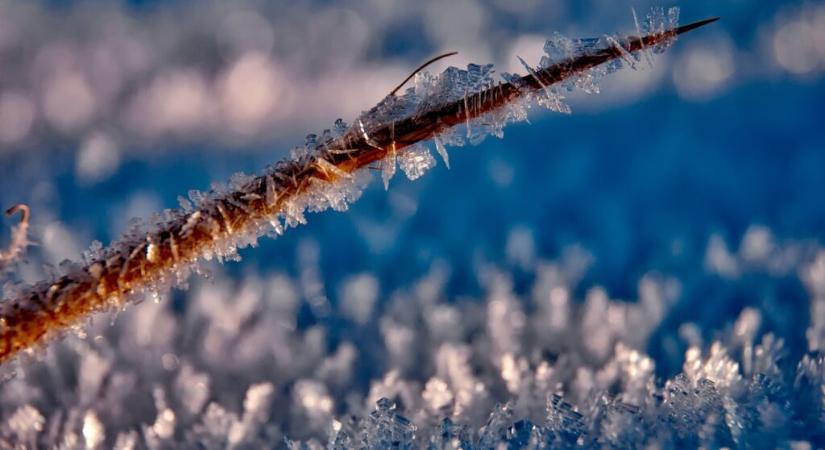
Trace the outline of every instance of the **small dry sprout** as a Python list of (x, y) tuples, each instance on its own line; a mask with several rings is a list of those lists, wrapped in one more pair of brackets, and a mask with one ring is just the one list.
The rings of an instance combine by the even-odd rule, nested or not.
[(29, 207), (24, 204), (16, 204), (5, 211), (6, 215), (11, 217), (19, 212), (21, 217), (19, 223), (12, 228), (11, 239), (7, 249), (5, 250), (0, 250), (0, 273), (12, 263), (18, 260), (24, 253), (27, 246), (32, 243), (28, 240), (29, 218)]
[[(360, 194), (371, 167), (379, 166), (385, 186), (399, 167), (413, 180), (436, 163), (423, 141), (433, 140), (438, 153), (447, 161), (446, 146), (478, 142), (489, 134), (501, 137), (504, 124), (526, 119), (526, 109), (535, 102), (557, 111), (568, 111), (561, 89), (581, 88), (588, 92), (598, 92), (594, 81), (625, 63), (632, 67), (642, 54), (664, 50), (676, 36), (716, 20), (712, 19), (676, 27), (677, 11), (673, 8), (667, 16), (661, 10), (638, 36), (572, 40), (556, 36), (545, 45), (547, 56), (525, 76), (503, 74), (504, 82), (493, 81), (492, 66), (469, 65), (467, 71), (452, 67), (437, 76), (415, 70), (413, 85), (402, 95), (391, 94), (371, 110), (364, 112), (350, 127), (339, 119), (332, 130), (324, 130), (321, 136), (308, 135), (306, 145), (293, 152), (293, 157), (265, 170), (260, 176), (235, 176), (228, 186), (219, 186), (207, 193), (191, 192), (189, 200), (181, 200), (181, 208), (157, 215), (148, 223), (136, 226), (105, 249), (95, 245), (82, 263), (68, 267), (62, 276), (11, 292), (0, 304), (0, 363), (31, 353), (45, 341), (79, 325), (96, 312), (125, 306), (130, 298), (181, 284), (201, 259), (237, 259), (237, 248), (254, 245), (260, 235), (279, 235), (288, 227), (306, 223), (304, 211), (345, 210)], [(28, 209), (18, 206), (24, 217), (17, 231), (25, 230)], [(24, 237), (9, 249), (14, 255), (23, 247)]]

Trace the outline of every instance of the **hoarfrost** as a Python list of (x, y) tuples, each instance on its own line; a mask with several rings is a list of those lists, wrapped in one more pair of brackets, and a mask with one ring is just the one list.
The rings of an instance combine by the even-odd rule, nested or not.
[[(528, 302), (506, 273), (488, 268), (478, 275), (487, 295), (475, 300), (444, 298), (449, 270), (437, 267), (412, 286), (398, 288), (385, 303), (368, 275), (351, 277), (341, 295), (379, 297), (368, 311), (353, 314), (360, 319), (343, 328), (325, 325), (341, 319), (333, 314), (312, 327), (300, 326), (297, 318), (307, 308), (322, 308), (326, 294), (317, 267), (318, 249), (310, 245), (304, 249), (300, 281), (279, 274), (263, 281), (259, 275), (247, 276), (238, 286), (222, 278), (194, 286), (179, 312), (168, 303), (144, 303), (121, 314), (101, 339), (68, 338), (52, 348), (49, 356), (28, 365), (25, 376), (0, 385), (0, 438), (34, 448), (69, 443), (80, 447), (147, 448), (261, 448), (287, 442), (297, 448), (431, 448), (716, 447), (788, 447), (790, 441), (816, 442), (816, 434), (825, 427), (825, 358), (813, 352), (791, 362), (783, 340), (770, 332), (769, 304), (747, 308), (713, 334), (712, 344), (704, 347), (701, 333), (689, 339), (693, 346), (681, 352), (682, 372), (658, 379), (659, 361), (643, 351), (658, 340), (651, 332), (666, 320), (680, 320), (671, 312), (673, 295), (681, 295), (680, 282), (652, 273), (638, 280), (638, 299), (616, 300), (604, 288), (581, 289), (579, 261), (539, 261), (525, 270), (535, 275)], [(811, 305), (821, 301), (820, 247), (801, 252), (814, 257), (797, 259), (794, 270), (809, 288)], [(743, 265), (743, 283), (751, 283), (760, 272), (767, 282), (778, 277), (761, 265)], [(789, 244), (774, 239), (772, 254), (781, 254)], [(672, 326), (689, 338), (691, 325)], [(820, 320), (811, 315), (811, 327)]]
[[(646, 17), (644, 30), (646, 33), (659, 34), (664, 33), (666, 30), (674, 28), (678, 25), (680, 12), (679, 7), (671, 7), (666, 10), (662, 7), (654, 7)], [(673, 38), (662, 42), (653, 49), (655, 53), (661, 53), (666, 50), (674, 42)]]
[(398, 157), (398, 162), (401, 169), (410, 180), (415, 180), (423, 175), (427, 171), (435, 166), (436, 162), (428, 149), (422, 144), (417, 144), (403, 150)]
[(388, 190), (390, 180), (394, 177), (397, 167), (397, 153), (395, 150), (394, 146), (388, 151), (387, 155), (381, 162), (381, 171), (382, 179), (384, 186), (385, 190)]
[[(442, 271), (392, 295), (383, 304), (373, 275), (361, 275), (345, 287), (339, 306), (349, 325), (341, 328), (319, 272), (317, 245), (302, 246), (299, 280), (280, 275), (266, 281), (248, 275), (238, 287), (226, 282), (190, 290), (184, 306), (148, 302), (122, 314), (107, 332), (93, 339), (71, 336), (26, 368), (26, 376), (0, 387), (0, 440), (30, 447), (74, 446), (128, 448), (261, 448), (283, 443), (301, 448), (419, 448), (631, 447), (642, 448), (789, 446), (792, 440), (818, 439), (825, 428), (825, 363), (821, 354), (825, 331), (825, 251), (811, 261), (798, 258), (762, 228), (749, 231), (738, 254), (722, 253), (716, 240), (709, 246), (708, 268), (732, 276), (764, 269), (770, 275), (798, 273), (811, 295), (807, 354), (795, 365), (783, 362), (789, 356), (782, 339), (766, 331), (770, 310), (745, 309), (734, 323), (725, 324), (707, 349), (701, 330), (685, 322), (672, 337), (663, 324), (681, 320), (671, 310), (674, 298), (682, 294), (678, 282), (657, 274), (639, 279), (638, 300), (629, 302), (611, 298), (606, 288), (579, 286), (589, 260), (582, 252), (553, 263), (515, 257), (534, 280), (529, 303), (508, 274), (486, 268), (480, 282), (487, 292), (479, 299), (446, 299)], [(446, 166), (450, 166), (446, 147), (477, 143), (489, 135), (501, 136), (505, 124), (524, 120), (532, 101), (560, 112), (570, 112), (563, 93), (576, 88), (596, 94), (600, 78), (625, 64), (634, 66), (640, 59), (615, 37), (571, 40), (555, 34), (545, 45), (545, 56), (536, 67), (523, 65), (542, 90), (475, 117), (482, 99), (474, 95), (497, 86), (492, 65), (454, 66), (437, 75), (420, 72), (402, 95), (388, 97), (349, 126), (339, 118), (331, 129), (310, 135), (291, 154), (296, 168), (314, 164), (318, 177), (303, 185), (271, 168), (261, 179), (239, 174), (206, 193), (192, 191), (179, 210), (133, 225), (126, 238), (152, 263), (162, 250), (149, 232), (183, 216), (182, 234), (203, 232), (215, 242), (210, 254), (219, 259), (237, 258), (237, 248), (255, 244), (258, 235), (306, 223), (306, 211), (343, 210), (359, 196), (368, 178), (366, 170), (349, 174), (322, 156), (349, 150), (330, 147), (333, 140), (354, 133), (387, 154), (379, 163), (386, 187), (398, 167), (414, 180), (436, 165), (425, 145), (396, 142), (394, 124), (455, 101), (465, 122), (430, 135)], [(597, 49), (617, 49), (622, 59), (577, 73), (561, 83), (546, 83), (540, 71)], [(234, 230), (227, 209), (248, 213), (248, 199), (262, 200), (278, 211), (248, 229)], [(659, 380), (653, 357), (644, 352), (661, 338), (667, 355), (684, 354), (682, 372)], [(674, 26), (679, 10), (655, 11), (644, 24), (647, 32), (662, 33)], [(389, 147), (377, 141), (381, 128), (393, 123)], [(100, 258), (107, 252), (95, 243), (85, 255), (87, 261)], [(277, 186), (295, 188), (297, 195), (282, 199)], [(503, 79), (524, 89), (522, 78), (504, 73)], [(68, 264), (63, 270), (74, 274), (80, 268)], [(783, 256), (785, 271), (772, 264)], [(246, 193), (259, 180), (263, 188)], [(671, 38), (650, 51), (661, 51)]]
[(5, 421), (7, 430), (17, 439), (22, 443), (34, 443), (36, 438), (43, 430), (45, 422), (44, 418), (37, 409), (30, 405), (23, 405), (14, 411)]
[(437, 136), (433, 139), (436, 150), (442, 159), (448, 169), (450, 168), (449, 157), (448, 152), (442, 141)]
[(99, 447), (105, 439), (105, 431), (103, 425), (94, 412), (88, 411), (84, 417), (82, 429), (82, 433), (85, 441), (85, 447), (88, 449), (94, 449)]
[(381, 398), (376, 403), (375, 411), (371, 412), (366, 426), (365, 435), (365, 444), (368, 449), (384, 449), (388, 448), (401, 449), (411, 449), (415, 448), (414, 441), (416, 428), (408, 419), (396, 413), (396, 405), (387, 398)]
[(564, 96), (560, 93), (558, 88), (554, 85), (550, 86), (543, 82), (536, 72), (527, 62), (520, 58), (519, 59), (520, 62), (528, 72), (536, 81), (541, 87), (544, 93), (544, 96), (539, 98), (538, 103), (543, 106), (553, 111), (568, 114), (572, 112), (571, 108), (564, 101)]

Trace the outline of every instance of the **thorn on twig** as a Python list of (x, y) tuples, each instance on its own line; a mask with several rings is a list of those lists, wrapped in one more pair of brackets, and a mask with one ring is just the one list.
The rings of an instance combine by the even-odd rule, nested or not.
[(410, 75), (401, 82), (396, 88), (391, 91), (389, 95), (392, 96), (396, 94), (406, 83), (418, 73), (425, 68), (431, 64), (435, 62), (444, 58), (458, 54), (457, 50), (451, 52), (445, 53), (432, 58), (424, 63), (413, 71)]
[(25, 249), (30, 243), (27, 238), (28, 232), (30, 211), (28, 206), (24, 204), (16, 204), (5, 211), (6, 216), (12, 216), (19, 212), (22, 216), (17, 226), (13, 227), (11, 235), (11, 241), (7, 249), (0, 252), (0, 270), (4, 269), (7, 265), (16, 260), (23, 253)]
[(28, 206), (24, 204), (16, 204), (6, 210), (5, 213), (8, 217), (13, 216), (16, 212), (21, 212), (21, 223), (28, 223), (30, 211)]

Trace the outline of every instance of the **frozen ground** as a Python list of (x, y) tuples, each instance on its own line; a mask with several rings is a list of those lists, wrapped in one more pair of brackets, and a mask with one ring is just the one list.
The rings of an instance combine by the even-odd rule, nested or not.
[[(309, 224), (241, 253), (243, 262), (211, 267), (210, 278), (192, 278), (191, 287), (94, 321), (80, 334), (51, 347), (0, 389), (0, 445), (139, 448), (295, 446), (481, 448), (511, 446), (816, 448), (825, 445), (825, 205), (821, 200), (825, 162), (823, 4), (690, 2), (681, 8), (684, 21), (722, 14), (719, 25), (685, 38), (649, 70), (616, 74), (595, 97), (570, 99), (574, 115), (540, 114), (479, 146), (451, 150), (451, 170), (440, 165), (412, 184), (396, 177), (386, 193), (377, 178), (350, 211), (309, 216)], [(122, 7), (0, 4), (0, 59), (6, 68), (0, 77), (1, 205), (25, 202), (32, 206), (32, 238), (39, 243), (7, 278), (34, 281), (45, 275), (41, 264), (77, 258), (94, 238), (107, 243), (123, 231), (129, 218), (177, 205), (176, 196), (282, 158), (304, 134), (373, 105), (424, 58), (447, 48), (463, 51), (454, 63), (495, 61), (503, 70), (521, 71), (515, 53), (532, 62), (552, 29), (577, 37), (633, 29), (630, 7), (619, 2), (525, 2), (521, 11), (504, 2), (461, 1), (446, 9), (442, 3), (293, 3), (277, 13), (262, 3)]]

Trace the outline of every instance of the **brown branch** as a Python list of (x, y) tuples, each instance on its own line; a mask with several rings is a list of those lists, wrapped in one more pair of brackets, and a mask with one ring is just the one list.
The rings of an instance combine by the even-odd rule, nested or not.
[(93, 313), (124, 304), (130, 295), (172, 283), (174, 278), (205, 256), (233, 249), (240, 240), (268, 225), (270, 219), (286, 212), (290, 204), (321, 186), (344, 182), (353, 173), (385, 158), (390, 150), (394, 152), (419, 142), (435, 137), (449, 128), (497, 110), (523, 95), (574, 76), (626, 53), (661, 44), (680, 34), (716, 20), (711, 19), (659, 33), (622, 40), (622, 49), (611, 46), (586, 52), (537, 71), (513, 83), (502, 83), (469, 95), (463, 99), (436, 106), (429, 110), (391, 123), (375, 124), (366, 134), (353, 125), (342, 136), (318, 144), (316, 151), (296, 160), (280, 162), (273, 168), (226, 193), (213, 193), (192, 211), (175, 210), (158, 220), (152, 231), (131, 234), (112, 244), (92, 260), (51, 282), (41, 282), (0, 303), (0, 362), (7, 361), (21, 352), (30, 351), (48, 339), (79, 323)]

